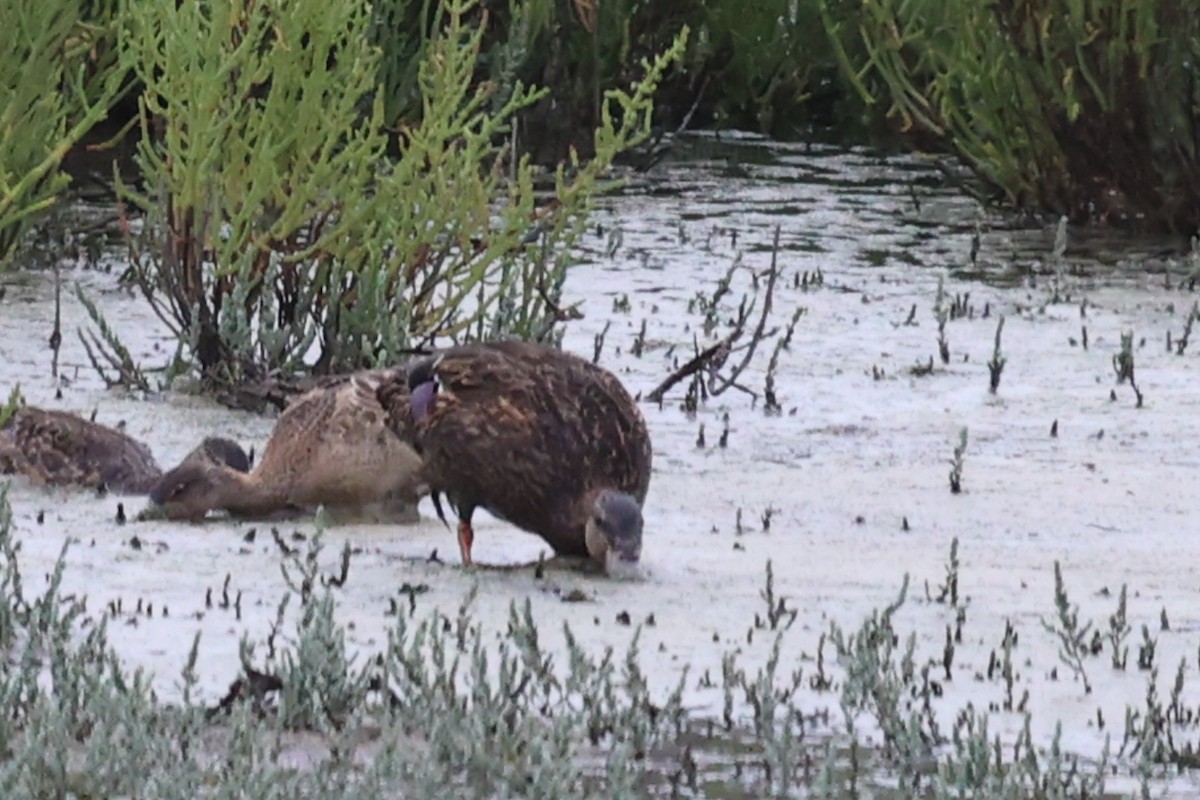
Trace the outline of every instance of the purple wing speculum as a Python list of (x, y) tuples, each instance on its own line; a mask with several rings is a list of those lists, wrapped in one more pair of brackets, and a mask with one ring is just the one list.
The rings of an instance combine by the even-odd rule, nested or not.
[(437, 392), (437, 382), (431, 380), (420, 384), (411, 391), (410, 404), (413, 422), (419, 422), (427, 416), (430, 410), (430, 406)]

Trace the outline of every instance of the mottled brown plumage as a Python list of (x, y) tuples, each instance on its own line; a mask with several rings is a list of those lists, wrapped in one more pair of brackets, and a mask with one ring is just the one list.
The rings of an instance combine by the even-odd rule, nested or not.
[[(0, 432), (0, 473), (25, 475), (36, 483), (48, 485), (76, 485), (94, 488), (105, 487), (117, 493), (145, 494), (163, 474), (151, 452), (144, 444), (118, 430), (83, 418), (73, 413), (26, 406), (17, 409)], [(237, 444), (227, 439), (206, 439), (185, 461), (216, 460), (243, 470), (248, 469), (248, 458)]]
[(248, 474), (238, 473), (215, 461), (185, 463), (165, 474), (150, 494), (159, 512), (149, 511), (146, 516), (160, 515), (178, 519), (201, 519), (209, 510), (222, 509), (240, 516), (259, 517), (287, 511), (310, 512), (320, 505), (337, 517), (401, 520), (416, 520), (416, 504), (423, 489), (418, 473), (421, 458), (390, 429), (375, 392), (384, 378), (404, 379), (404, 369), (363, 371), (310, 391), (294, 399), (281, 414), (257, 466)]
[(651, 449), (647, 426), (633, 399), (613, 374), (571, 354), (541, 345), (518, 342), (491, 342), (449, 348), (410, 366), (407, 381), (395, 379), (382, 383), (379, 395), (395, 430), (412, 440), (424, 461), (423, 474), (435, 498), (442, 492), (458, 514), (460, 543), (464, 562), (470, 563), (471, 517), (476, 508), (485, 508), (496, 516), (542, 537), (560, 555), (590, 556), (604, 564), (613, 549), (622, 560), (637, 561), (641, 543), (641, 507), (650, 481)]

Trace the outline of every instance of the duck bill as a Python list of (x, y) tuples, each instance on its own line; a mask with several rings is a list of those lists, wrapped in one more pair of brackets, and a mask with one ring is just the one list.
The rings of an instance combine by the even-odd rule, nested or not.
[(640, 560), (640, 553), (623, 553), (615, 548), (608, 551), (605, 558), (605, 571), (608, 576), (619, 579), (641, 580), (646, 576)]

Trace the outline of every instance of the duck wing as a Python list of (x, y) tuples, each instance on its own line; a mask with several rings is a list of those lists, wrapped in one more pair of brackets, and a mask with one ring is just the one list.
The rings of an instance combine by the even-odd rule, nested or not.
[(360, 500), (391, 489), (402, 490), (408, 485), (417, 491), (420, 460), (409, 444), (395, 434), (388, 425), (388, 415), (378, 399), (379, 386), (386, 381), (403, 380), (403, 372), (397, 379), (397, 369), (361, 371), (325, 387), (311, 390), (295, 399), (279, 418), (256, 471), (261, 481), (291, 486), (293, 501), (302, 505), (316, 503), (353, 505)]

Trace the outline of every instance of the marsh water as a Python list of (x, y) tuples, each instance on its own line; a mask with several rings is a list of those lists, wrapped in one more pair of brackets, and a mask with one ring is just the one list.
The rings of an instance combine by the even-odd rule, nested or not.
[[(1194, 304), (1187, 243), (1070, 229), (1064, 242), (1054, 223), (1021, 222), (986, 212), (929, 161), (821, 145), (789, 145), (729, 135), (682, 138), (672, 157), (603, 201), (565, 288), (585, 316), (566, 328), (564, 347), (598, 359), (644, 397), (700, 348), (724, 336), (744, 297), (762, 302), (777, 228), (779, 272), (767, 334), (734, 385), (685, 409), (686, 380), (668, 392), (663, 404), (643, 403), (655, 447), (654, 473), (646, 506), (646, 579), (634, 583), (530, 566), (545, 549), (540, 540), (480, 515), (474, 557), (491, 568), (463, 569), (453, 539), (426, 502), (416, 525), (335, 525), (322, 534), (331, 571), (347, 541), (356, 553), (338, 602), (355, 652), (370, 653), (383, 642), (399, 588), (421, 586), (416, 608), (454, 611), (473, 586), (479, 622), (503, 631), (511, 601), (528, 599), (551, 647), (565, 622), (585, 648), (623, 650), (636, 634), (652, 690), (667, 693), (687, 670), (685, 702), (697, 720), (721, 718), (724, 694), (701, 676), (720, 674), (727, 653), (746, 671), (763, 666), (776, 643), (764, 595), (768, 562), (775, 593), (796, 616), (779, 641), (782, 670), (814, 674), (822, 636), (835, 624), (851, 630), (910, 586), (894, 623), (902, 638), (914, 633), (917, 659), (942, 666), (949, 629), (960, 634), (934, 706), (946, 725), (967, 708), (991, 713), (991, 730), (1008, 740), (1028, 722), (1034, 743), (1046, 748), (1061, 723), (1062, 748), (1091, 762), (1123, 743), (1128, 708), (1144, 709), (1149, 681), (1166, 696), (1180, 670), (1182, 706), (1200, 705), (1197, 649), (1200, 644), (1200, 497), (1192, 484), (1200, 458), (1200, 344), (1177, 352)], [(27, 575), (43, 576), (72, 539), (63, 585), (101, 609), (119, 603), (127, 624), (110, 624), (109, 634), (124, 660), (152, 671), (161, 697), (171, 700), (196, 631), (201, 632), (197, 668), (202, 692), (217, 699), (239, 674), (238, 639), (266, 636), (286, 587), (268, 525), (239, 522), (117, 524), (118, 502), (131, 518), (141, 499), (37, 488), (17, 480), (10, 494)], [(51, 378), (54, 276), (43, 271), (9, 273), (0, 312), (0, 364), (31, 403), (89, 413), (147, 442), (164, 465), (175, 462), (204, 435), (220, 432), (262, 449), (272, 420), (174, 390), (143, 398), (107, 388), (89, 364), (74, 330), (90, 324), (71, 291), (64, 291), (61, 379)], [(64, 267), (65, 283), (82, 285), (142, 366), (164, 365), (175, 345), (145, 302), (118, 282), (121, 254), (102, 257), (111, 270)], [(1122, 585), (1128, 588), (1129, 664), (1114, 669), (1106, 651), (1086, 662), (1088, 686), (1060, 660), (1054, 562), (1081, 617), (1106, 633)], [(838, 733), (839, 696), (804, 680), (795, 704)], [(1156, 791), (1186, 797), (1200, 790), (1194, 777), (1155, 765)], [(1012, 686), (990, 667), (1010, 627), (1019, 632)], [(1128, 333), (1142, 405), (1113, 367)], [(941, 359), (935, 306), (940, 282), (956, 312), (943, 329), (949, 361)], [(1138, 761), (1127, 752), (1109, 781), (1112, 792), (1131, 791)], [(792, 320), (795, 326), (772, 371), (777, 410), (763, 402), (772, 353)], [(956, 603), (936, 602), (957, 539)], [(963, 428), (969, 432), (958, 466), (961, 492), (950, 492), (951, 463)], [(989, 390), (999, 319), (1003, 361), (996, 393)], [(728, 272), (729, 290), (706, 321), (707, 304)], [(169, 616), (134, 615), (139, 602), (169, 609)], [(1200, 732), (1181, 723), (1175, 743), (1197, 742)], [(237, 609), (205, 601), (224, 593), (239, 599)], [(1156, 647), (1143, 669), (1134, 664), (1150, 638)], [(312, 536), (312, 521), (286, 526)], [(840, 668), (827, 651), (822, 669)], [(743, 359), (737, 350), (722, 375)]]

